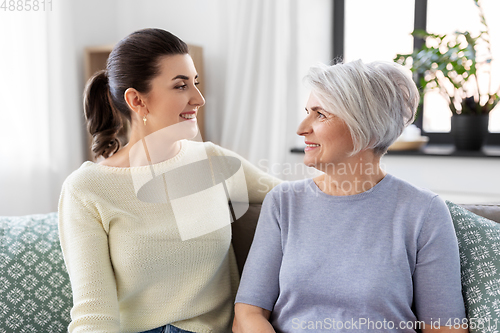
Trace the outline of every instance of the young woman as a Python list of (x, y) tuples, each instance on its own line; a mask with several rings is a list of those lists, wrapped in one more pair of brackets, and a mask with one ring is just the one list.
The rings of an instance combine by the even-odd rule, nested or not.
[[(262, 172), (237, 155), (211, 143), (188, 141), (196, 131), (196, 114), (205, 101), (197, 88), (197, 73), (185, 43), (170, 33), (159, 29), (144, 29), (131, 34), (119, 42), (109, 56), (106, 70), (97, 73), (86, 86), (84, 108), (89, 130), (94, 139), (93, 152), (105, 158), (101, 163), (86, 162), (66, 179), (62, 189), (59, 206), (59, 226), (61, 245), (72, 285), (74, 304), (71, 313), (69, 332), (230, 332), (233, 314), (232, 307), (238, 281), (238, 274), (232, 249), (228, 195), (260, 203), (268, 190), (280, 181)], [(222, 173), (227, 178), (221, 183), (216, 163), (224, 157), (242, 170), (247, 183), (241, 184), (233, 176), (236, 172)], [(123, 148), (117, 136), (124, 118), (130, 122), (130, 140)]]
[(272, 190), (265, 199), (254, 239), (243, 273), (235, 305), (234, 332), (340, 332), (466, 332), (462, 325), (465, 315), (461, 289), (459, 252), (451, 217), (446, 205), (436, 194), (416, 187), (385, 172), (381, 169), (380, 158), (414, 118), (419, 98), (417, 87), (399, 64), (378, 62), (366, 64), (357, 62), (312, 68), (307, 78), (313, 89), (306, 106), (306, 116), (296, 132), (305, 138), (305, 164), (325, 173), (317, 178), (281, 184)]

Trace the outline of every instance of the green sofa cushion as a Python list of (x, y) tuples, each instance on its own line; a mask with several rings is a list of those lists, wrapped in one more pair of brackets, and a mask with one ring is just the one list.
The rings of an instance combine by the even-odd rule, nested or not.
[(66, 332), (70, 319), (70, 312), (72, 305), (72, 295), (70, 282), (65, 266), (60, 246), (58, 234), (57, 213), (44, 214), (16, 217), (0, 217), (0, 333), (25, 332)]
[(450, 202), (446, 202), (451, 213), (457, 237), (460, 252), (462, 287), (467, 314), (470, 322), (469, 332), (498, 332), (500, 325), (500, 224), (477, 215), (461, 207)]

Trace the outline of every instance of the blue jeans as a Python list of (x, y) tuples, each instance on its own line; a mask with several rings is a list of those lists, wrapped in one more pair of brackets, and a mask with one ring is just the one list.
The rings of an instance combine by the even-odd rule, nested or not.
[(166, 325), (166, 326), (159, 327), (154, 329), (142, 332), (138, 332), (141, 333), (194, 333), (194, 332), (183, 330), (174, 326), (170, 325)]

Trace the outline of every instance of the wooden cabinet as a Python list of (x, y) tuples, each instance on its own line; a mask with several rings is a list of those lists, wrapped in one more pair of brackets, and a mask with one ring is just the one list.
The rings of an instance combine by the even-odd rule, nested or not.
[[(113, 45), (104, 45), (100, 46), (94, 46), (85, 48), (84, 61), (84, 66), (85, 84), (93, 74), (98, 71), (106, 68), (106, 62), (109, 55), (113, 48)], [(188, 45), (189, 51), (199, 75), (199, 83), (198, 88), (204, 96), (204, 84), (203, 61), (203, 51), (202, 47), (194, 45)], [(204, 109), (203, 107), (199, 109), (197, 119), (201, 137), (204, 138), (205, 131), (204, 130)], [(88, 150), (87, 158), (90, 160), (94, 160), (91, 150), (91, 136), (87, 134)], [(125, 136), (129, 126), (127, 126), (120, 134)]]
[(85, 48), (84, 61), (85, 79), (86, 83), (90, 77), (96, 72), (106, 68), (106, 62), (109, 55), (112, 50), (113, 45), (104, 45), (100, 46), (94, 46)]

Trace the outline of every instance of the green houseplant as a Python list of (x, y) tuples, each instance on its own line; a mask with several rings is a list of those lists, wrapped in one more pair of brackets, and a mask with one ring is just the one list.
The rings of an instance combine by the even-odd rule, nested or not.
[(423, 93), (430, 90), (437, 90), (447, 101), (452, 114), (451, 125), (456, 148), (460, 150), (480, 150), (488, 131), (488, 120), (490, 111), (496, 106), (500, 99), (498, 89), (493, 89), (491, 82), (491, 66), (492, 58), (489, 29), (479, 0), (473, 0), (478, 9), (481, 23), (483, 27), (478, 35), (474, 37), (468, 31), (442, 35), (429, 33), (422, 30), (416, 30), (411, 34), (416, 38), (422, 38), (426, 42), (411, 54), (399, 54), (395, 57), (395, 61), (410, 68), (418, 79), (418, 83), (422, 89), (421, 104), (423, 101)]

